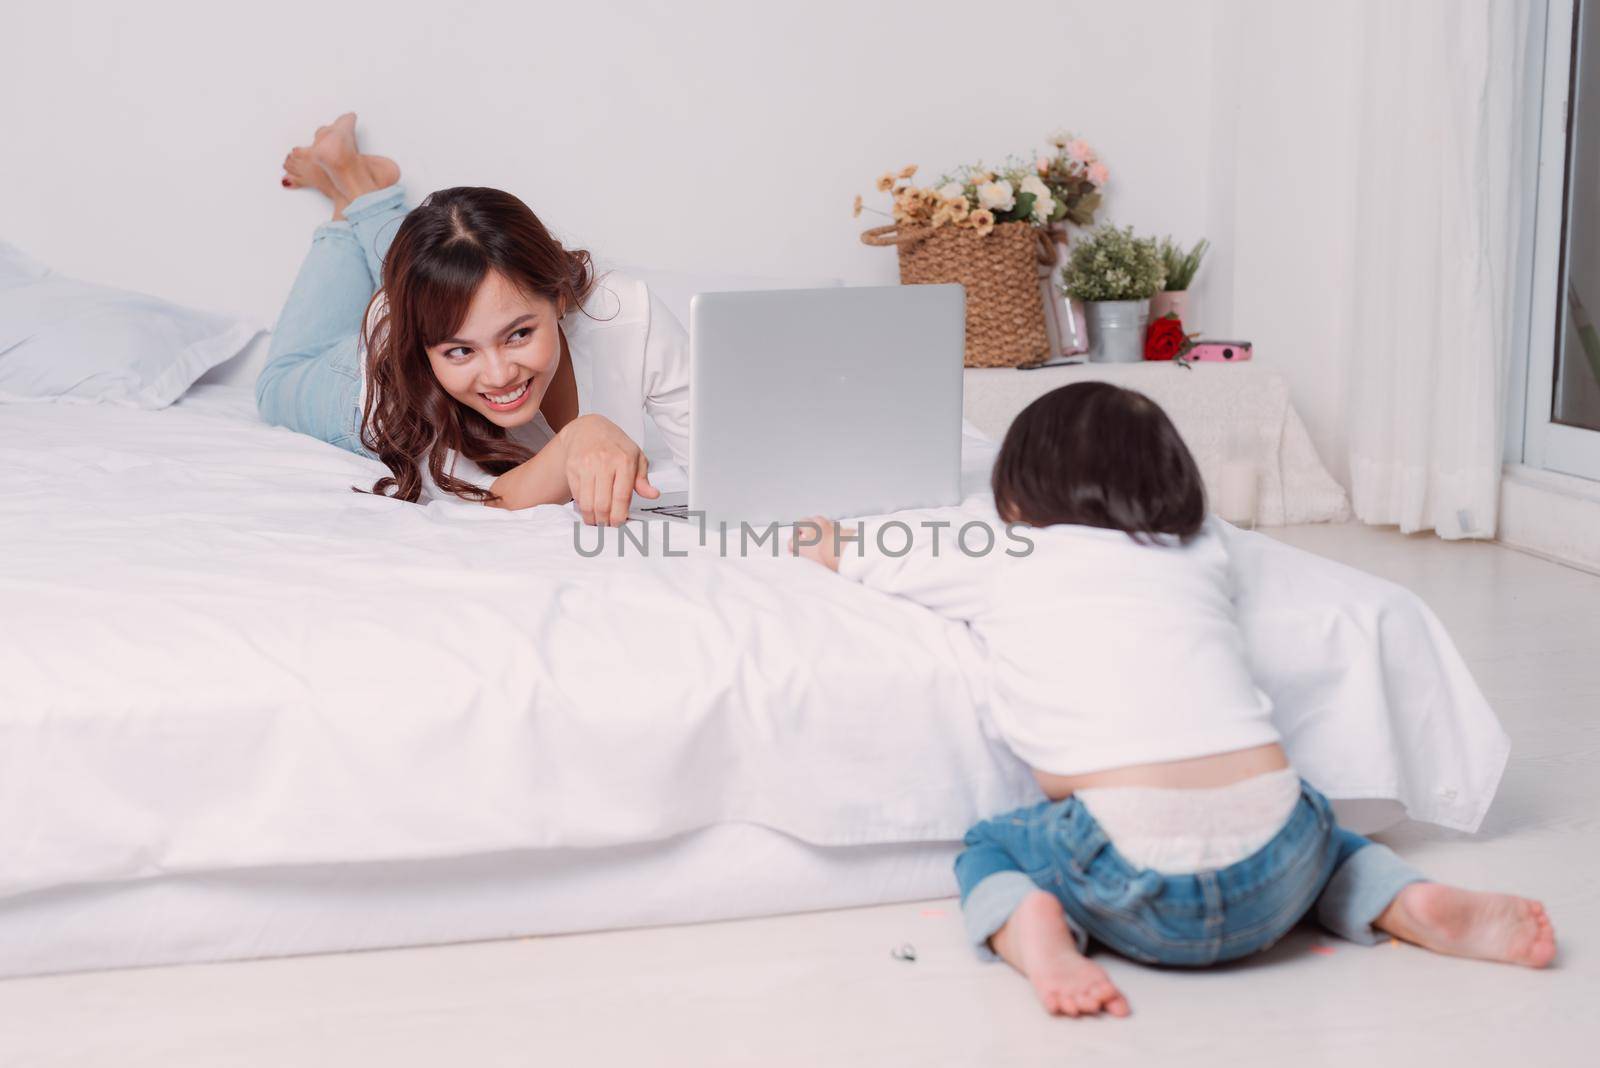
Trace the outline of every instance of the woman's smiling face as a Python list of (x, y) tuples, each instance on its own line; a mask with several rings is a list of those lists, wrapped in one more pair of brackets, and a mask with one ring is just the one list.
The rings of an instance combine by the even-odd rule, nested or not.
[(434, 373), (443, 388), (461, 404), (478, 411), (495, 424), (508, 429), (528, 423), (534, 418), (559, 364), (561, 345), (558, 325), (561, 309), (547, 298), (522, 292), (499, 272), (489, 271), (474, 293), (465, 318), (451, 337), (428, 347), (427, 354)]

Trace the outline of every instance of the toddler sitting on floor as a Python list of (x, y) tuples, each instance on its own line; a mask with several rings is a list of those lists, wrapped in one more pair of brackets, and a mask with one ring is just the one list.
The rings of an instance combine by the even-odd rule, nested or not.
[[(1556, 953), (1552, 926), (1538, 901), (1432, 884), (1387, 848), (1337, 826), (1327, 799), (1293, 772), (1272, 721), (1270, 702), (1252, 681), (1232, 603), (1228, 555), (1205, 513), (1204, 489), (1196, 463), (1163, 411), (1142, 395), (1104, 383), (1080, 383), (1045, 394), (1016, 417), (993, 471), (994, 513), (950, 512), (912, 543), (841, 530), (820, 517), (796, 526), (795, 551), (855, 580), (969, 624), (987, 653), (993, 720), (1014, 752), (1030, 766), (1049, 801), (982, 821), (968, 832), (956, 868), (966, 928), (980, 956), (1003, 958), (1030, 979), (1046, 1011), (1072, 1016), (1129, 1013), (1128, 1000), (1086, 954), (1092, 941), (1144, 963), (1198, 967), (1262, 952), (1309, 915), (1343, 939), (1372, 945), (1381, 931), (1437, 952), (1544, 967)], [(956, 536), (974, 521), (987, 525), (983, 537)]]

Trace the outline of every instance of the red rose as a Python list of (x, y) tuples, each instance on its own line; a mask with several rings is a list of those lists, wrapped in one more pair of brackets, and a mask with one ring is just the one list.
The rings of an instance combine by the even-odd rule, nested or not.
[(1169, 361), (1174, 359), (1181, 349), (1185, 341), (1185, 335), (1181, 322), (1175, 314), (1168, 313), (1151, 324), (1147, 332), (1144, 351), (1144, 359), (1148, 361)]

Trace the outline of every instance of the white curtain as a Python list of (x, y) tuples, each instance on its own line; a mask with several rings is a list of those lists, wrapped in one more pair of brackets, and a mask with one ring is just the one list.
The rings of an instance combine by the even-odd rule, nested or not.
[(1353, 227), (1343, 351), (1348, 362), (1346, 406), (1353, 510), (1363, 522), (1398, 525), (1404, 532), (1432, 529), (1445, 538), (1494, 536), (1512, 333), (1516, 254), (1525, 184), (1519, 125), (1536, 119), (1537, 100), (1527, 99), (1525, 61), (1530, 31), (1544, 22), (1542, 0), (1369, 0), (1351, 9), (1359, 20), (1359, 117), (1354, 155), (1328, 164), (1353, 166), (1354, 199), (1347, 222)]

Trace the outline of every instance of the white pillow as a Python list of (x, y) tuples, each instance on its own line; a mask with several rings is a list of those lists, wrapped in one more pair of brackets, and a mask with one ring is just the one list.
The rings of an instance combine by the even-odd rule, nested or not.
[(84, 282), (57, 274), (8, 243), (0, 242), (0, 402), (51, 401), (157, 409), (173, 404), (204, 372), (236, 355), (259, 332), (256, 328), (231, 317), (191, 309), (154, 297)]

